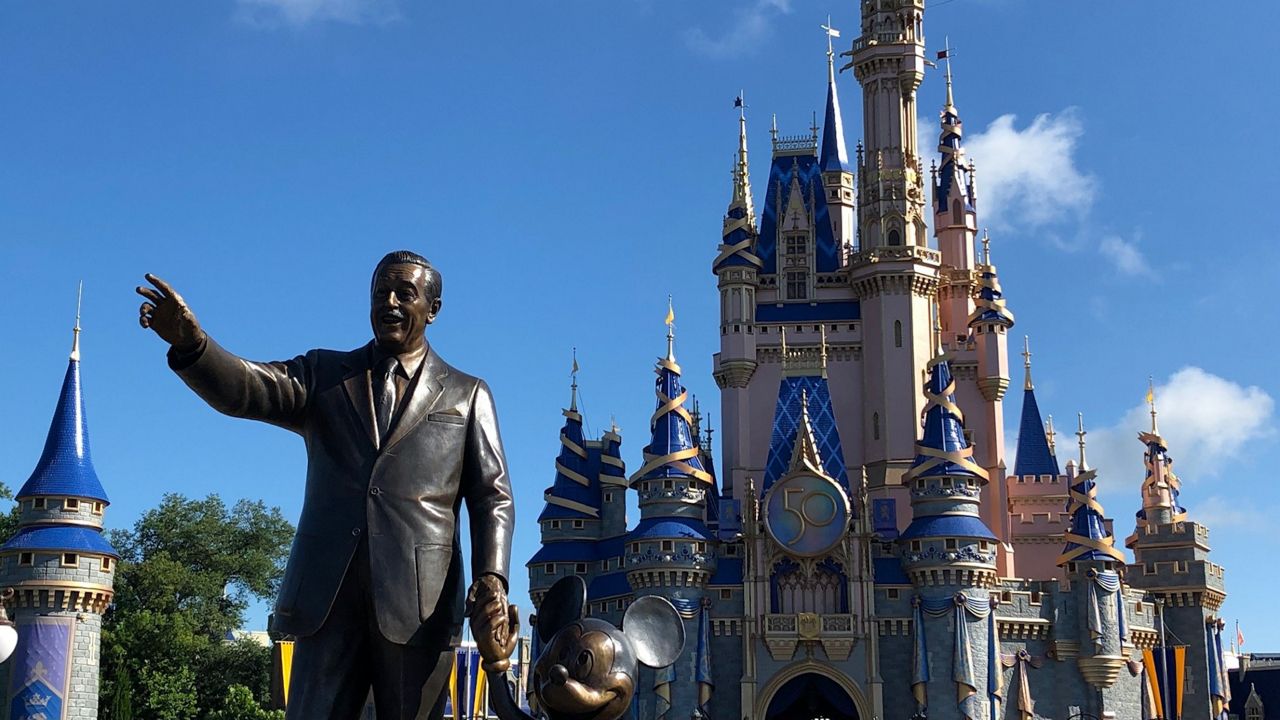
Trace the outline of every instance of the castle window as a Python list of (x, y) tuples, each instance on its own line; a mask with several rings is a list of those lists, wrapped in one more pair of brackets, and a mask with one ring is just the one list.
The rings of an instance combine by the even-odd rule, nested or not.
[(729, 589), (721, 589), (719, 594), (721, 600), (730, 600), (732, 597), (732, 591)]
[(725, 555), (729, 557), (737, 556), (737, 546), (732, 544), (725, 547)]
[(888, 245), (893, 246), (897, 246), (902, 244), (900, 233), (896, 228), (889, 231), (888, 236)]
[(807, 273), (803, 272), (788, 272), (786, 275), (786, 299), (791, 300), (801, 300), (807, 298)]
[(19, 566), (33, 566), (33, 552), (23, 552), (19, 554), (18, 562)]
[(887, 598), (891, 600), (899, 599), (900, 593), (899, 589), (887, 589)]
[(914, 552), (920, 552), (922, 549), (922, 545), (921, 541), (917, 540), (913, 540), (911, 543), (911, 550)]
[(964, 213), (962, 205), (959, 199), (954, 199), (951, 206), (952, 225), (964, 225)]
[(561, 529), (561, 521), (557, 520), (552, 520), (550, 523), (550, 529), (557, 530)]
[(900, 320), (895, 320), (894, 325), (894, 343), (896, 348), (901, 348), (903, 340), (902, 331), (902, 324)]
[(880, 417), (878, 413), (873, 413), (873, 440), (880, 440)]
[(1041, 593), (1038, 591), (1032, 591), (1030, 594), (1030, 603), (1036, 605), (1041, 604)]
[(47, 506), (47, 502), (46, 498), (40, 497), (32, 500), (32, 506), (33, 510), (46, 510)]
[(104, 510), (104, 504), (100, 501), (94, 501), (92, 509), (92, 513), (96, 515), (102, 515)]
[(584, 521), (576, 518), (573, 522), (573, 529), (582, 529), (584, 526)]
[(985, 551), (989, 550), (989, 542), (987, 541), (981, 541), (980, 544), (980, 550)]
[(67, 512), (79, 512), (79, 500), (75, 498), (65, 498), (63, 505), (63, 510)]
[(953, 550), (957, 549), (957, 540), (953, 538), (949, 538), (945, 540), (945, 548), (949, 550)]
[(665, 552), (670, 552), (674, 551), (674, 542), (670, 540), (662, 540), (661, 543), (661, 550)]
[(674, 482), (671, 480), (663, 480), (663, 489), (670, 490), (674, 488)]
[(615, 599), (615, 610), (622, 610), (624, 606), (624, 602), (623, 599)]
[(587, 571), (587, 563), (576, 563), (575, 568), (575, 574), (585, 574)]
[(807, 246), (806, 238), (802, 236), (798, 237), (788, 237), (786, 240), (786, 255), (791, 258), (803, 256), (806, 254)]
[(605, 492), (604, 495), (604, 502), (609, 503), (613, 502), (614, 496), (612, 492)]
[(101, 570), (104, 572), (110, 572), (112, 564), (110, 556), (109, 558), (104, 556), (101, 560)]
[(549, 575), (555, 574), (555, 563), (545, 563), (544, 566), (544, 574)]
[(1012, 603), (1012, 593), (1009, 591), (1002, 591), (1000, 596), (1001, 602), (1006, 603)]
[(631, 543), (631, 552), (634, 554), (640, 554), (640, 547), (639, 543)]
[(79, 564), (78, 559), (78, 555), (75, 553), (63, 553), (61, 563), (62, 567), (78, 567)]

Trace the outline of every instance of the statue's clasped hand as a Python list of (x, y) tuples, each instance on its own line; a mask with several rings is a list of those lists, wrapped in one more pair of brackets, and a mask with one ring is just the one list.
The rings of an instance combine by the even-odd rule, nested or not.
[(493, 575), (485, 575), (475, 581), (468, 592), (466, 607), (472, 633), (482, 660), (482, 669), (487, 672), (505, 672), (511, 667), (510, 659), (514, 652), (519, 634), (518, 608), (513, 605), (508, 605), (506, 593), (501, 580)]

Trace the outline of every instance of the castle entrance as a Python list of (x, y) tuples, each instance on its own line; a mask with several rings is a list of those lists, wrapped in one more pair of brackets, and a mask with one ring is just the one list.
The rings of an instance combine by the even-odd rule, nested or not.
[(806, 673), (790, 679), (772, 696), (764, 720), (860, 720), (854, 701), (838, 683), (827, 676), (816, 673)]

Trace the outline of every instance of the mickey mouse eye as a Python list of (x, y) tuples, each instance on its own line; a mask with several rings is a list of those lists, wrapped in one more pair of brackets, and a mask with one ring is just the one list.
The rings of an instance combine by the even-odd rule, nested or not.
[(593, 665), (593, 657), (590, 651), (584, 650), (577, 656), (577, 672), (576, 674), (579, 679), (585, 679), (590, 676)]

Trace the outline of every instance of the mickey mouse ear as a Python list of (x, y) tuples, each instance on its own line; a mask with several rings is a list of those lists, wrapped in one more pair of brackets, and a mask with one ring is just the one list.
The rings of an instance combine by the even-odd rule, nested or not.
[(638, 662), (652, 668), (662, 668), (676, 661), (684, 647), (685, 633), (683, 620), (670, 601), (659, 596), (645, 596), (634, 601), (625, 612), (622, 629), (634, 648)]
[(555, 583), (548, 591), (538, 609), (537, 631), (541, 642), (546, 643), (562, 628), (584, 617), (586, 605), (587, 590), (585, 582), (579, 576), (566, 576)]

